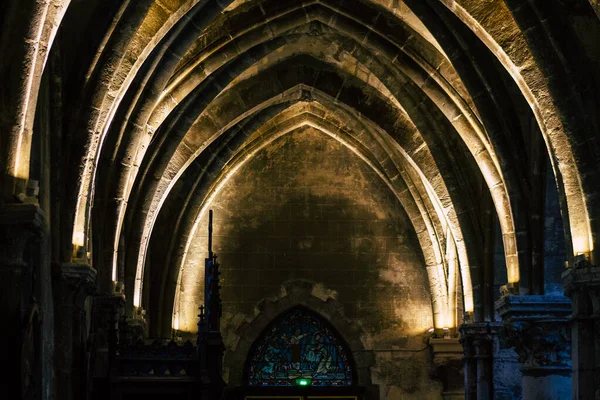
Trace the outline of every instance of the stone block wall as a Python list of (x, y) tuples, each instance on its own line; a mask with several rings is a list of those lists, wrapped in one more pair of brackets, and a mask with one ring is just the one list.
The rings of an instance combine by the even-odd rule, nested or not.
[[(281, 297), (284, 282), (300, 279), (312, 282), (324, 298), (333, 299), (341, 308), (341, 315), (361, 326), (364, 348), (375, 351), (376, 362), (371, 369), (372, 382), (380, 385), (380, 398), (440, 398), (441, 386), (431, 380), (430, 356), (425, 335), (433, 323), (428, 280), (422, 254), (412, 225), (394, 194), (373, 170), (350, 150), (329, 136), (312, 128), (303, 128), (279, 138), (257, 154), (219, 192), (210, 205), (214, 212), (214, 247), (222, 266), (223, 331), (227, 342), (228, 329), (234, 329), (242, 322), (260, 312), (256, 307), (260, 300)], [(181, 282), (179, 302), (179, 323), (182, 330), (194, 331), (198, 306), (202, 298), (203, 275), (200, 271), (206, 252), (206, 217), (198, 229), (189, 253)], [(230, 349), (234, 343), (225, 343)]]

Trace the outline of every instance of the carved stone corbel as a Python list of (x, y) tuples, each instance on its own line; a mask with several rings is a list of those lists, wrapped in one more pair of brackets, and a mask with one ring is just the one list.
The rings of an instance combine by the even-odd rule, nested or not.
[(429, 343), (432, 348), (433, 354), (433, 361), (437, 370), (437, 374), (442, 381), (443, 387), (442, 398), (445, 400), (453, 400), (464, 399), (465, 394), (464, 389), (464, 376), (463, 353), (463, 347), (457, 338), (432, 338), (429, 339)]
[(38, 241), (46, 234), (47, 230), (45, 214), (37, 205), (31, 204), (5, 204), (0, 207), (0, 241), (4, 244), (0, 248), (0, 267), (7, 268), (13, 268), (33, 267), (25, 262), (24, 258), (26, 246), (31, 240)]

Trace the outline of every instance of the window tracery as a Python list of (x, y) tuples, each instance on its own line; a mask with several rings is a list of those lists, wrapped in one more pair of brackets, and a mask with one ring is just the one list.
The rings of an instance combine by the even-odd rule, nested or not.
[(249, 386), (291, 386), (308, 384), (312, 386), (332, 386), (336, 387), (352, 385), (352, 369), (348, 352), (343, 344), (336, 334), (321, 317), (303, 308), (296, 308), (281, 316), (263, 335), (257, 342), (250, 355), (247, 378)]

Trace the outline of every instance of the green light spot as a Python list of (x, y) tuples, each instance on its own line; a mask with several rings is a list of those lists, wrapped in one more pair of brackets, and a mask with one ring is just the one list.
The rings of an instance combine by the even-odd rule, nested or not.
[(300, 379), (296, 379), (296, 385), (299, 386), (308, 386), (311, 384), (311, 380), (310, 379), (302, 378), (298, 378)]

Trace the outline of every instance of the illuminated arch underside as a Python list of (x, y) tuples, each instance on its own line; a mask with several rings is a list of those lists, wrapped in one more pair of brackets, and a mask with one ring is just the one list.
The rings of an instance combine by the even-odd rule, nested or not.
[[(465, 310), (473, 311), (475, 301), (471, 271), (477, 267), (476, 230), (466, 214), (473, 207), (459, 195), (471, 182), (452, 166), (456, 161), (472, 163), (484, 179), (494, 201), (503, 234), (508, 283), (518, 284), (522, 269), (517, 255), (527, 244), (517, 226), (522, 198), (515, 172), (507, 168), (498, 138), (494, 136), (453, 63), (461, 62), (460, 55), (430, 28), (426, 19), (435, 16), (433, 2), (356, 1), (350, 6), (336, 0), (286, 3), (278, 0), (253, 1), (146, 0), (123, 2), (85, 77), (87, 98), (76, 126), (79, 131), (73, 153), (83, 159), (82, 167), (69, 172), (73, 181), (79, 181), (79, 195), (74, 199), (73, 244), (88, 246), (91, 214), (107, 223), (98, 230), (103, 248), (94, 250), (95, 266), (100, 269), (101, 286), (119, 279), (131, 280), (126, 288), (130, 305), (140, 306), (146, 253), (156, 219), (176, 182), (213, 142), (260, 114), (263, 118), (236, 147), (215, 156), (212, 180), (187, 194), (171, 249), (188, 243), (204, 205), (223, 180), (236, 171), (251, 154), (294, 127), (310, 125), (334, 137), (364, 159), (392, 189), (412, 219), (428, 268), (436, 326), (451, 326), (456, 289), (449, 283), (460, 268)], [(563, 213), (572, 254), (595, 252), (588, 209), (595, 191), (580, 174), (578, 161), (590, 150), (573, 145), (584, 141), (561, 123), (561, 111), (549, 90), (547, 78), (537, 65), (523, 34), (503, 1), (493, 0), (484, 8), (469, 0), (441, 0), (439, 4), (480, 41), (514, 82), (531, 109), (546, 144), (563, 201)], [(34, 114), (41, 77), (54, 37), (71, 2), (54, 0), (23, 9), (23, 14), (32, 15), (25, 51), (27, 62), (9, 91), (15, 100), (8, 112), (10, 149), (3, 168), (9, 176), (27, 180)], [(342, 81), (332, 94), (325, 83), (297, 80), (253, 98), (240, 99), (235, 92), (256, 86), (264, 75), (294, 60), (310, 59)], [(377, 118), (367, 104), (353, 104), (345, 92), (352, 85), (361, 86), (360, 96), (382, 105), (382, 115)], [(178, 274), (186, 255), (172, 250), (168, 260), (174, 264), (164, 275)], [(472, 156), (449, 155), (449, 147), (461, 142)], [(166, 312), (174, 309), (174, 294), (160, 303)], [(267, 18), (251, 6), (257, 2)], [(301, 100), (310, 91), (313, 103)], [(458, 267), (450, 260), (456, 252)], [(160, 296), (168, 292), (165, 281)], [(492, 8), (495, 18), (487, 18)]]

